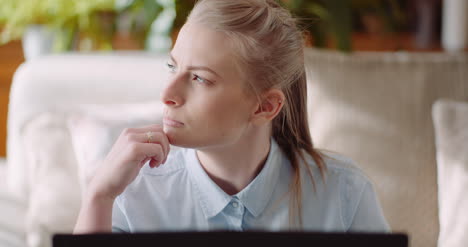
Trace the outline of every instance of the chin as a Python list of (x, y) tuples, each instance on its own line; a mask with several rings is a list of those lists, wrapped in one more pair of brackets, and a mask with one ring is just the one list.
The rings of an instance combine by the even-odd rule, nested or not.
[(173, 129), (169, 127), (164, 126), (164, 132), (168, 138), (170, 144), (174, 146), (182, 147), (187, 148), (193, 148), (197, 146), (196, 143), (193, 143), (193, 140), (191, 141), (188, 134), (184, 134), (180, 129)]
[(199, 149), (213, 148), (225, 145), (226, 140), (220, 140), (211, 136), (193, 136), (193, 134), (187, 133), (185, 131), (170, 129), (169, 127), (168, 129), (164, 128), (164, 131), (168, 138), (170, 144), (174, 146), (186, 148)]

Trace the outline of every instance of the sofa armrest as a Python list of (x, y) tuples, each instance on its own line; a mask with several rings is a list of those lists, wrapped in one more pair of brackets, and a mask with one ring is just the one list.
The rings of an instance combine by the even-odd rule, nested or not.
[(6, 159), (4, 158), (0, 158), (0, 188), (6, 188)]

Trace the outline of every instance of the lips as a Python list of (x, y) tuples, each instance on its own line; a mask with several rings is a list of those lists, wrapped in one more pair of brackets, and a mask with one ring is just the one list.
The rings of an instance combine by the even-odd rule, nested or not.
[(167, 117), (164, 117), (163, 120), (163, 124), (168, 126), (175, 127), (180, 127), (184, 126), (184, 123), (171, 119)]

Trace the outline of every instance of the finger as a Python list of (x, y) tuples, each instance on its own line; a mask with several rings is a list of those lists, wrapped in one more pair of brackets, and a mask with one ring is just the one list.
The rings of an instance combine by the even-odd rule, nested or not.
[(152, 132), (153, 136), (153, 138), (152, 142), (161, 144), (163, 148), (165, 156), (163, 161), (161, 162), (164, 163), (167, 159), (167, 157), (169, 153), (170, 149), (169, 141), (166, 134), (161, 132)]
[(148, 157), (149, 162), (148, 163), (151, 168), (158, 167), (162, 164), (162, 161), (164, 158), (162, 147), (159, 145), (157, 146), (159, 150), (158, 153), (161, 153), (161, 155), (158, 154), (157, 156)]
[(156, 132), (163, 132), (163, 125), (153, 124), (147, 126), (135, 128), (126, 128), (122, 131), (122, 135), (128, 135), (137, 133)]
[(153, 125), (149, 125), (141, 127), (135, 128), (130, 128), (135, 132), (133, 133), (138, 133), (155, 132), (163, 132), (163, 126), (158, 124), (151, 124)]
[(152, 168), (158, 167), (163, 163), (156, 160), (152, 159), (151, 159), (149, 163), (149, 166)]
[(135, 134), (131, 134), (128, 136), (128, 140), (135, 142), (144, 143), (149, 143), (160, 144), (162, 147), (164, 152), (164, 156), (163, 163), (165, 162), (169, 153), (170, 149), (169, 141), (165, 133), (159, 132), (146, 132), (148, 133)]
[(140, 162), (139, 167), (142, 168), (144, 164), (147, 164), (145, 163), (151, 160), (151, 158), (148, 158), (144, 159), (144, 160)]
[(138, 143), (138, 142), (133, 144), (131, 148), (130, 147), (131, 156), (135, 158), (132, 159), (138, 160), (138, 164), (139, 163), (144, 160), (149, 158), (155, 161), (155, 164), (154, 162), (152, 163), (157, 165), (161, 164), (164, 159), (164, 152), (162, 147), (160, 144), (148, 143)]

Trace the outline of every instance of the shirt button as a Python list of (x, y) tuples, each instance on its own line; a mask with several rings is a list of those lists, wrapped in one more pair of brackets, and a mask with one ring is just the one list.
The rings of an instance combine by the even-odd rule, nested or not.
[(239, 206), (238, 202), (232, 202), (232, 206), (235, 208), (237, 208)]

